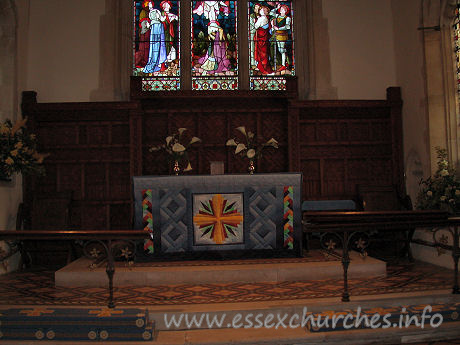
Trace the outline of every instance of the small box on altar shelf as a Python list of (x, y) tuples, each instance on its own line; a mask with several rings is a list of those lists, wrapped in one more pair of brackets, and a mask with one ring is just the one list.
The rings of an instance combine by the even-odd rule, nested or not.
[(213, 175), (217, 175), (224, 174), (224, 162), (222, 161), (210, 161), (210, 174)]

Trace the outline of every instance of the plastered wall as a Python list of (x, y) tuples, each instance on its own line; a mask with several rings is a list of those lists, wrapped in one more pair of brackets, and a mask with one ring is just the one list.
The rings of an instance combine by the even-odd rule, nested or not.
[[(105, 78), (101, 75), (100, 56), (101, 50), (108, 49), (107, 42), (101, 42), (101, 25), (106, 25), (107, 18), (102, 20), (104, 14), (111, 13), (111, 1), (97, 0), (63, 1), (58, 0), (30, 0), (27, 28), (23, 33), (27, 35), (27, 56), (22, 65), (25, 75), (25, 88), (38, 91), (39, 101), (44, 102), (82, 101), (96, 100), (91, 94), (100, 87), (100, 81)], [(393, 86), (397, 83), (391, 0), (322, 0), (323, 17), (328, 21), (329, 47), (323, 47), (321, 42), (314, 42), (318, 49), (330, 49), (332, 81), (332, 85), (338, 88), (338, 99), (385, 99), (385, 87)], [(306, 16), (301, 13), (296, 13), (296, 20), (306, 20)], [(297, 45), (304, 45), (306, 42), (297, 42)], [(298, 76), (303, 79), (308, 76)]]
[(323, 13), (328, 22), (330, 48), (332, 84), (337, 88), (339, 99), (385, 99), (385, 88), (389, 86), (397, 86), (394, 37), (393, 32), (393, 16), (390, 0), (323, 0)]
[[(16, 53), (17, 49), (16, 14), (14, 2), (7, 0), (0, 3), (0, 108), (0, 123), (2, 123), (7, 119), (16, 120), (18, 115), (16, 107), (17, 93), (17, 87), (16, 70), (17, 72)], [(18, 206), (22, 198), (21, 191), (21, 176), (14, 176), (11, 182), (0, 181), (0, 230), (15, 228), (16, 214)], [(20, 255), (17, 253), (5, 260), (0, 261), (0, 274), (9, 271), (17, 269), (20, 261)], [(4, 252), (9, 253), (10, 247), (0, 240), (0, 249)]]
[(99, 87), (99, 76), (100, 65), (99, 56), (101, 47), (100, 36), (100, 25), (101, 17), (106, 11), (105, 0), (83, 0), (73, 1), (51, 0), (29, 0), (29, 18), (20, 34), (27, 35), (27, 55), (19, 68), (25, 67), (26, 74), (22, 76), (25, 82), (24, 87), (28, 90), (34, 90), (38, 92), (38, 101), (43, 102), (80, 102), (89, 101), (90, 93)]

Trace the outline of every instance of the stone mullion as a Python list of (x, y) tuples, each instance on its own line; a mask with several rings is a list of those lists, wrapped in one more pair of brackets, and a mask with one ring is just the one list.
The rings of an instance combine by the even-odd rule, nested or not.
[(181, 81), (181, 90), (191, 90), (191, 80), (192, 82), (191, 73), (191, 0), (186, 0), (184, 1), (180, 1), (180, 59)]

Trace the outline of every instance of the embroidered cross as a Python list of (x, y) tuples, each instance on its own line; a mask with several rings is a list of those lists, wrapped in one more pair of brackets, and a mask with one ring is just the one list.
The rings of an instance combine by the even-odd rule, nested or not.
[(228, 234), (235, 236), (238, 225), (243, 221), (243, 216), (238, 212), (234, 203), (227, 205), (227, 200), (223, 198), (221, 194), (215, 194), (208, 202), (202, 203), (198, 214), (194, 216), (194, 222), (200, 229), (203, 233), (202, 236), (211, 233), (210, 237), (213, 239), (216, 244), (222, 244), (228, 236)]

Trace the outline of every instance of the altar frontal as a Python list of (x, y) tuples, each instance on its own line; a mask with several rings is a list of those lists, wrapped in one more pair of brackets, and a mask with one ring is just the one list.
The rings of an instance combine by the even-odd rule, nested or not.
[(145, 241), (138, 249), (137, 258), (155, 259), (183, 254), (193, 257), (201, 257), (205, 254), (211, 255), (222, 254), (227, 257), (246, 255), (275, 255), (300, 256), (302, 247), (301, 224), (301, 191), (302, 175), (298, 173), (281, 173), (277, 174), (193, 176), (138, 176), (133, 178), (135, 217), (134, 223), (136, 229), (143, 229), (151, 233), (151, 238)]

